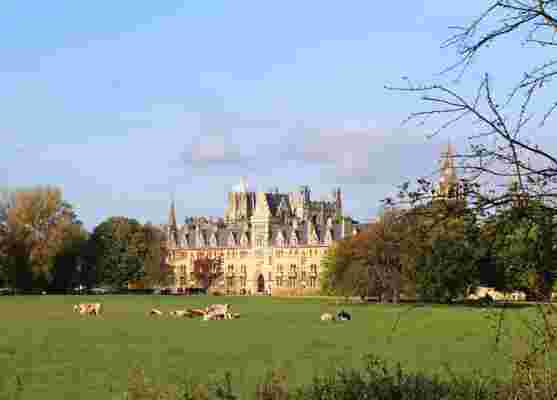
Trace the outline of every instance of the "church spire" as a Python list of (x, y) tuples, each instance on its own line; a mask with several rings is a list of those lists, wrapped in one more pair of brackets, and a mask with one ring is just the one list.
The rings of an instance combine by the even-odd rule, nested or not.
[(169, 215), (168, 228), (168, 239), (171, 244), (175, 246), (177, 246), (178, 238), (178, 227), (176, 217), (175, 203), (174, 198), (172, 198), (171, 203)]
[(439, 195), (447, 198), (454, 197), (455, 193), (454, 192), (458, 183), (458, 178), (456, 173), (456, 169), (454, 165), (454, 158), (455, 156), (453, 147), (451, 144), (450, 139), (447, 144), (446, 151), (442, 152), (441, 161), (440, 159), (441, 166), (440, 170), (439, 191)]

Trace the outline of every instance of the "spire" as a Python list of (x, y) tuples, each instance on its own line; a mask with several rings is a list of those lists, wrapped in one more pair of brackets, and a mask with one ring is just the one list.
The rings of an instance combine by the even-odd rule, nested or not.
[(454, 163), (454, 158), (455, 156), (453, 147), (451, 144), (450, 139), (447, 144), (446, 151), (442, 152), (440, 163), (441, 165), (440, 171), (439, 190), (441, 196), (450, 197), (451, 192), (458, 183), (458, 179), (455, 168)]
[(175, 205), (174, 196), (171, 201), (170, 212), (169, 211), (168, 232), (168, 239), (172, 246), (177, 246), (178, 242), (178, 229), (176, 217)]
[(175, 203), (174, 198), (172, 198), (171, 203), (169, 216), (169, 220), (168, 222), (170, 227), (177, 229), (177, 221), (176, 216)]

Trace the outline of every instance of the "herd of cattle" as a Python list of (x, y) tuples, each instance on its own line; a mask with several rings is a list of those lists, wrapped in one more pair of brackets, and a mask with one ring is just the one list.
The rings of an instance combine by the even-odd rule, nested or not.
[[(204, 321), (213, 320), (227, 320), (240, 318), (240, 313), (233, 313), (229, 304), (212, 304), (204, 308), (194, 308), (172, 311), (168, 314), (174, 317), (190, 317), (188, 318), (201, 317)], [(102, 308), (102, 303), (80, 303), (73, 306), (73, 311), (83, 315), (100, 315)], [(336, 316), (330, 313), (323, 313), (320, 318), (323, 321), (335, 321), (333, 320), (344, 321), (351, 320), (351, 315), (342, 309)], [(163, 316), (164, 312), (153, 307), (148, 314), (151, 316)]]
[[(240, 313), (233, 313), (229, 304), (212, 304), (203, 309), (201, 308), (195, 308), (180, 310), (171, 311), (169, 314), (175, 317), (187, 317), (191, 318), (199, 316), (203, 318), (203, 320), (221, 320), (236, 319), (240, 317)], [(153, 316), (161, 316), (165, 314), (157, 309), (153, 309), (148, 313)]]

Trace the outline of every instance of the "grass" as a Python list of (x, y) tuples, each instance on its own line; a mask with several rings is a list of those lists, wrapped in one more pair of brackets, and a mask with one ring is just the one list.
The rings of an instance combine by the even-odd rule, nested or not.
[[(235, 385), (245, 394), (252, 391), (267, 370), (278, 368), (287, 372), (289, 385), (309, 383), (314, 375), (339, 366), (360, 366), (362, 354), (372, 353), (389, 360), (401, 363), (406, 370), (446, 375), (450, 372), (462, 376), (470, 376), (478, 369), (493, 376), (508, 377), (511, 372), (508, 356), (518, 343), (504, 342), (494, 351), (493, 324), (483, 309), (466, 307), (430, 306), (418, 307), (406, 312), (408, 305), (348, 305), (343, 307), (353, 315), (353, 321), (342, 323), (327, 323), (319, 320), (320, 313), (338, 310), (330, 299), (284, 299), (264, 297), (211, 297), (131, 296), (0, 296), (0, 398), (43, 399), (77, 398), (86, 400), (120, 398), (126, 390), (129, 371), (136, 367), (142, 368), (147, 376), (162, 384), (182, 382), (186, 376), (205, 383), (230, 371)], [(242, 314), (241, 319), (228, 321), (203, 321), (196, 319), (153, 318), (146, 315), (153, 306), (164, 311), (224, 302), (232, 304), (235, 311)], [(101, 301), (105, 309), (101, 317), (81, 316), (72, 312), (72, 303)], [(510, 329), (516, 332), (522, 329), (518, 319), (533, 313), (529, 308), (509, 312)], [(399, 316), (396, 332), (392, 329)]]

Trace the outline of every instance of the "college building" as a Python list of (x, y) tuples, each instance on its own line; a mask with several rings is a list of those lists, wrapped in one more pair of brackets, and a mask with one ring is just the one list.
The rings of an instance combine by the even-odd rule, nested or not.
[(177, 223), (175, 202), (171, 204), (169, 220), (166, 229), (168, 235), (169, 263), (175, 270), (175, 290), (180, 291), (198, 285), (193, 276), (194, 261), (199, 258), (220, 258), (224, 274), (211, 289), (226, 294), (271, 294), (275, 295), (316, 294), (320, 288), (321, 261), (328, 247), (335, 241), (357, 233), (359, 228), (356, 222), (342, 214), (342, 196), (339, 188), (333, 190), (330, 200), (312, 201), (309, 186), (301, 186), (297, 192), (280, 193), (278, 189), (262, 192), (248, 191), (243, 180), (239, 192), (228, 192), (228, 203), (222, 218), (188, 217), (182, 225)]

